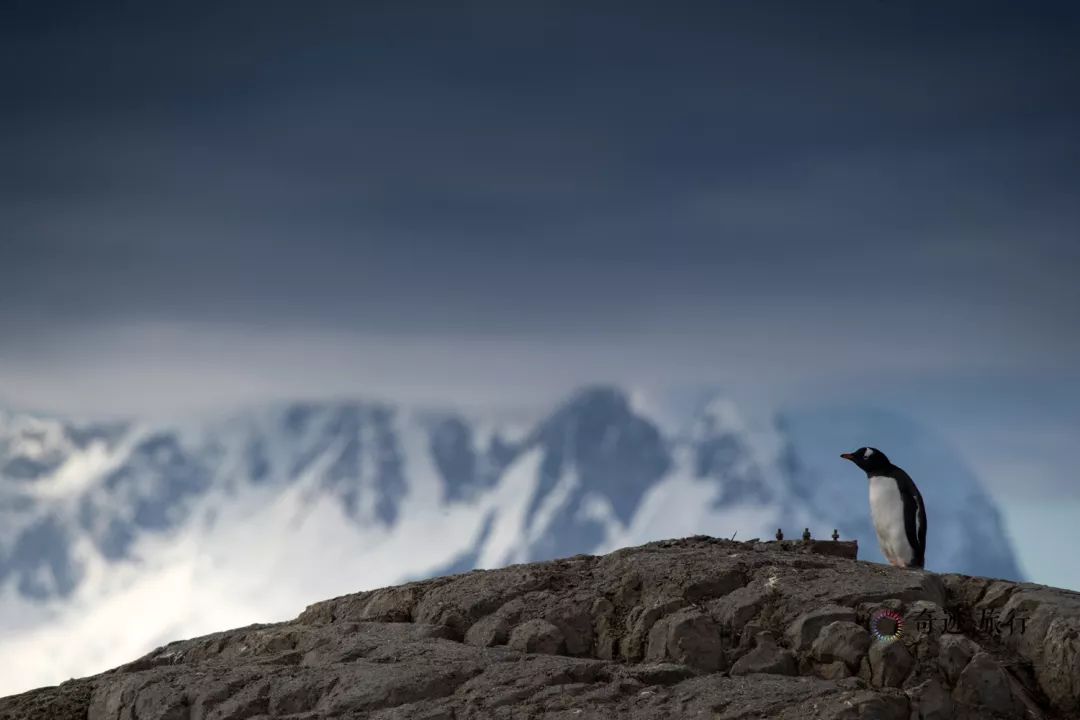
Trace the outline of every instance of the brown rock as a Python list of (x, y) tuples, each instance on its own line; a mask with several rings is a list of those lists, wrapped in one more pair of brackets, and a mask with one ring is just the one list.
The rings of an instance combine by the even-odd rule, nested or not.
[[(1080, 594), (1026, 583), (1009, 585), (1014, 589), (1010, 592), (1000, 592), (997, 601), (1005, 600), (1001, 607), (993, 610), (996, 622), (995, 633), (1008, 648), (1032, 663), (1040, 689), (1062, 710), (1080, 718)], [(985, 606), (981, 601), (977, 607), (980, 614)]]
[(509, 647), (522, 652), (531, 653), (558, 654), (564, 649), (564, 636), (557, 626), (543, 619), (533, 619), (515, 627), (511, 632), (508, 643)]
[(817, 638), (821, 630), (827, 625), (841, 621), (854, 623), (856, 619), (856, 613), (852, 608), (835, 605), (824, 605), (801, 615), (789, 626), (787, 634), (792, 647), (799, 652), (809, 649)]
[(951, 720), (954, 716), (953, 701), (947, 689), (936, 679), (930, 679), (908, 692), (912, 700), (914, 720)]
[[(845, 716), (861, 720), (908, 720), (910, 716), (909, 703), (907, 698), (902, 695), (863, 692), (856, 695), (852, 700), (848, 701), (855, 712)], [(838, 720), (846, 715), (842, 713), (832, 716)]]
[(711, 613), (720, 624), (734, 631), (739, 631), (756, 616), (763, 606), (768, 593), (763, 584), (758, 584), (737, 588), (719, 600), (714, 600), (708, 604)]
[(813, 657), (822, 663), (831, 663), (838, 660), (843, 662), (851, 672), (855, 672), (870, 646), (871, 638), (866, 629), (856, 623), (847, 621), (837, 621), (824, 626), (812, 646), (811, 653)]
[(1022, 713), (1024, 709), (1022, 703), (1013, 695), (1009, 679), (1004, 669), (986, 652), (977, 652), (961, 673), (952, 697), (959, 703), (988, 709), (1001, 713)]
[(910, 674), (914, 666), (914, 659), (905, 645), (900, 640), (876, 640), (871, 645), (867, 654), (870, 671), (870, 683), (876, 687), (900, 687)]
[[(360, 718), (375, 720), (647, 720), (682, 717), (865, 720), (963, 718), (1080, 717), (1079, 654), (1080, 595), (1037, 586), (892, 568), (769, 543), (745, 544), (698, 536), (624, 549), (603, 557), (579, 557), (435, 579), (337, 598), (313, 605), (294, 621), (236, 629), (167, 645), (108, 673), (0, 700), (0, 720), (242, 720)], [(958, 637), (931, 637), (914, 657), (900, 642), (873, 643), (858, 662), (860, 677), (844, 677), (863, 642), (854, 622), (881, 606), (908, 613), (928, 603), (977, 613), (984, 601), (1000, 619), (1026, 617), (1026, 631), (995, 634), (993, 658)], [(1027, 667), (1039, 688), (1028, 694), (1016, 678), (1029, 682)], [(955, 676), (954, 696), (946, 693), (947, 676)], [(722, 671), (737, 656), (730, 676)]]
[(721, 629), (713, 619), (700, 611), (690, 608), (684, 608), (662, 618), (655, 623), (650, 630), (646, 658), (650, 661), (669, 660), (701, 671), (712, 672), (725, 668), (727, 663)]
[(619, 645), (621, 657), (633, 661), (640, 661), (644, 656), (648, 639), (654, 623), (662, 617), (684, 606), (686, 602), (680, 598), (669, 598), (655, 601), (648, 606), (635, 606), (628, 614), (626, 618), (627, 631), (620, 641)]
[[(844, 692), (818, 700), (809, 698), (797, 711), (783, 717), (793, 720), (887, 720), (910, 720), (909, 702), (906, 696), (894, 690), (869, 690), (862, 688), (849, 688)], [(772, 717), (770, 714), (761, 717)]]
[(962, 671), (980, 649), (979, 645), (965, 636), (956, 634), (945, 634), (939, 639), (938, 663), (944, 676), (950, 685), (955, 685)]
[(813, 665), (813, 672), (818, 677), (829, 680), (838, 680), (850, 676), (852, 672), (844, 661), (837, 660), (829, 663), (817, 663)]
[(509, 623), (501, 616), (489, 615), (474, 623), (465, 634), (465, 642), (471, 645), (482, 647), (489, 647), (508, 643), (510, 628)]
[(721, 568), (705, 577), (698, 577), (688, 585), (684, 592), (684, 598), (690, 603), (701, 603), (708, 600), (725, 596), (735, 590), (744, 586), (747, 581), (745, 574), (741, 567), (736, 566), (729, 568)]
[(755, 648), (735, 662), (730, 671), (731, 675), (742, 675), (758, 673), (764, 673), (786, 675), (796, 675), (798, 670), (797, 662), (793, 654), (788, 650), (780, 648), (771, 634), (762, 632), (757, 635)]

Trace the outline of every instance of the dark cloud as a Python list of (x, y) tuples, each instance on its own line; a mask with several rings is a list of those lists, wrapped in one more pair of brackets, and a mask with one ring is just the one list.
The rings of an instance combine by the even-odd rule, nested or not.
[(567, 337), (675, 333), (691, 346), (703, 335), (766, 327), (828, 345), (877, 341), (891, 333), (914, 346), (941, 343), (961, 358), (1034, 346), (1055, 362), (1076, 355), (1078, 294), (1070, 270), (1077, 260), (1080, 123), (1078, 12), (1073, 4), (881, 2), (663, 4), (283, 2), (100, 5), (16, 2), (5, 5), (0, 41), (5, 109), (0, 115), (0, 209), (6, 221), (0, 254), (0, 326), (40, 336), (136, 323), (233, 323), (284, 332), (297, 326), (356, 333), (419, 335), (452, 331)]

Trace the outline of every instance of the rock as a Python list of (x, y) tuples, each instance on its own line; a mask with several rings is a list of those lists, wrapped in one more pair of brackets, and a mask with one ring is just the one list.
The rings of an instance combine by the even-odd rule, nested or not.
[(1039, 683), (1044, 692), (1061, 707), (1080, 715), (1080, 617), (1051, 616), (1055, 611), (1049, 602), (1037, 608), (1039, 630), (1045, 626), (1041, 653), (1030, 651), (1034, 646), (1033, 642), (1015, 641), (1012, 647), (1030, 650), (1024, 655), (1040, 657), (1036, 666)]
[(589, 607), (571, 600), (567, 601), (556, 602), (550, 610), (545, 611), (545, 618), (557, 627), (563, 635), (566, 653), (575, 656), (589, 655), (594, 647), (594, 637), (593, 620)]
[(646, 684), (655, 685), (672, 685), (694, 676), (696, 674), (693, 669), (681, 664), (661, 662), (662, 663), (643, 663), (629, 666), (626, 671), (626, 675)]
[(696, 604), (712, 599), (724, 596), (744, 586), (747, 581), (745, 574), (741, 567), (736, 567), (721, 569), (711, 573), (705, 577), (700, 577), (691, 582), (684, 591), (684, 597), (687, 602)]
[(758, 633), (766, 630), (766, 628), (757, 622), (749, 622), (742, 627), (737, 647), (733, 652), (734, 655), (740, 655), (750, 651), (754, 647)]
[(836, 682), (837, 687), (850, 690), (862, 690), (868, 688), (868, 683), (857, 677), (848, 677)]
[[(356, 718), (375, 720), (651, 720), (655, 718), (876, 720), (1080, 717), (1080, 672), (1076, 647), (1080, 622), (1080, 595), (1042, 587), (892, 568), (770, 543), (746, 544), (698, 536), (629, 548), (601, 557), (585, 556), (433, 579), (346, 596), (312, 605), (294, 621), (241, 628), (168, 644), (107, 673), (0, 700), (0, 720), (250, 720)], [(1026, 633), (993, 635), (993, 658), (965, 637), (947, 634), (918, 641), (915, 656), (899, 641), (864, 644), (865, 632), (856, 622), (882, 607), (906, 614), (935, 605), (977, 614), (984, 599), (1004, 618), (1027, 617)], [(1029, 694), (1020, 682), (1039, 685)]]
[[(990, 609), (996, 615), (995, 633), (1009, 649), (1018, 654), (1032, 664), (1039, 687), (1060, 709), (1080, 718), (1080, 593), (1060, 591), (1038, 585), (1009, 583), (1013, 591), (1000, 593), (996, 601), (1005, 600), (999, 609)], [(976, 607), (980, 615), (985, 608), (985, 598)]]
[(1009, 598), (1020, 587), (1015, 583), (1006, 581), (992, 580), (986, 589), (978, 603), (979, 607), (984, 607), (990, 609), (997, 609), (1004, 605)]
[(949, 685), (955, 685), (961, 673), (973, 657), (980, 649), (979, 645), (965, 636), (954, 634), (945, 634), (939, 639), (938, 664)]
[(953, 701), (947, 689), (936, 679), (930, 679), (909, 691), (913, 709), (913, 719), (918, 720), (952, 720), (954, 716)]
[(905, 696), (889, 694), (874, 694), (863, 692), (851, 701), (855, 711), (854, 717), (860, 720), (908, 720), (910, 716), (909, 703)]
[(626, 618), (627, 631), (618, 644), (621, 656), (631, 661), (639, 661), (644, 657), (647, 643), (650, 633), (655, 622), (662, 617), (684, 606), (686, 602), (680, 598), (667, 598), (657, 600), (648, 606), (638, 605), (631, 609)]
[[(821, 716), (827, 720), (909, 720), (910, 716), (909, 704), (906, 696), (869, 691), (860, 691), (843, 701), (842, 706)], [(816, 717), (816, 715), (805, 714), (801, 717)]]
[(619, 626), (615, 605), (606, 597), (600, 597), (593, 601), (591, 612), (594, 626), (595, 650), (596, 657), (607, 660), (615, 660), (618, 654)]
[(828, 664), (838, 660), (843, 662), (851, 672), (856, 672), (871, 643), (871, 637), (865, 628), (849, 621), (835, 621), (823, 627), (811, 648), (811, 655), (822, 663)]
[(851, 676), (851, 671), (847, 665), (842, 661), (837, 660), (829, 663), (818, 663), (813, 666), (813, 670), (815, 675), (821, 678), (829, 680), (837, 680)]
[(876, 687), (900, 687), (910, 674), (914, 666), (914, 659), (905, 645), (900, 640), (877, 640), (872, 643), (866, 656), (869, 664), (870, 672), (870, 683)]
[(825, 605), (799, 616), (789, 627), (787, 633), (792, 648), (800, 652), (809, 649), (817, 638), (821, 630), (828, 624), (841, 621), (854, 623), (856, 619), (856, 614), (853, 608), (835, 605)]
[(511, 632), (508, 643), (509, 647), (522, 652), (531, 653), (558, 654), (564, 647), (564, 639), (563, 634), (557, 626), (545, 620), (539, 619), (533, 619), (515, 627)]
[(988, 708), (1004, 714), (1024, 712), (1023, 704), (1012, 693), (1010, 681), (1004, 669), (986, 652), (977, 652), (961, 673), (952, 696), (959, 703), (982, 708)]
[(730, 674), (734, 676), (761, 673), (785, 675), (798, 675), (798, 666), (794, 655), (788, 650), (780, 648), (770, 634), (762, 632), (757, 635), (755, 648), (735, 662), (730, 669)]
[(719, 600), (714, 600), (708, 604), (709, 609), (712, 614), (721, 625), (736, 631), (742, 628), (756, 616), (763, 606), (768, 593), (763, 584), (755, 586), (749, 586), (737, 588)]
[(937, 655), (938, 643), (945, 629), (947, 618), (945, 611), (938, 603), (927, 600), (918, 600), (909, 604), (901, 612), (904, 622), (905, 643), (914, 656), (921, 660), (929, 659)]
[(829, 555), (855, 560), (857, 557), (857, 543), (853, 541), (833, 541), (811, 540), (806, 543), (807, 546), (804, 551), (820, 554)]
[(1067, 591), (1026, 583), (1009, 583), (983, 578), (949, 574), (940, 576), (955, 604), (967, 611), (969, 623), (977, 624), (984, 612), (992, 613), (998, 623), (994, 633), (1007, 649), (1031, 664), (1039, 688), (1059, 711), (1080, 717), (1080, 593)]
[(707, 672), (713, 672), (727, 667), (727, 663), (721, 629), (713, 619), (700, 611), (690, 608), (684, 608), (658, 620), (650, 629), (646, 659), (650, 661), (668, 660)]
[(43, 688), (7, 698), (0, 698), (0, 720), (86, 720), (88, 711), (96, 685), (92, 679), (70, 680), (55, 687)]
[(466, 633), (465, 642), (471, 645), (482, 647), (488, 647), (507, 644), (510, 630), (509, 624), (503, 617), (492, 615), (481, 619), (472, 625)]

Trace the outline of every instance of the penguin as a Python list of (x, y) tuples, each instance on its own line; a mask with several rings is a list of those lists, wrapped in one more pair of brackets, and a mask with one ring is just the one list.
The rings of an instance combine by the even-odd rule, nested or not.
[(924, 568), (926, 542), (927, 522), (925, 506), (921, 494), (912, 479), (905, 471), (891, 463), (885, 454), (875, 448), (863, 447), (851, 453), (841, 453), (841, 458), (851, 461), (866, 473), (869, 481), (869, 495), (872, 518), (881, 549), (887, 560), (894, 566)]

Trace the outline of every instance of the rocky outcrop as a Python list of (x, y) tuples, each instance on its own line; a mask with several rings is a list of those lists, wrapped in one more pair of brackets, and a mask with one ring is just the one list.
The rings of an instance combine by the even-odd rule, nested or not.
[[(698, 536), (625, 549), (603, 556), (587, 556), (438, 578), (315, 603), (292, 622), (247, 627), (168, 645), (111, 672), (0, 700), (0, 720), (243, 720), (341, 718), (404, 720), (667, 718), (832, 718), (838, 720), (936, 718), (1080, 718), (1080, 594), (1038, 586), (888, 567), (854, 560), (854, 547), (843, 543), (741, 543)], [(887, 610), (892, 624), (887, 634), (874, 619)]]

